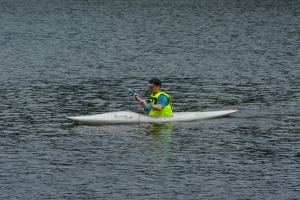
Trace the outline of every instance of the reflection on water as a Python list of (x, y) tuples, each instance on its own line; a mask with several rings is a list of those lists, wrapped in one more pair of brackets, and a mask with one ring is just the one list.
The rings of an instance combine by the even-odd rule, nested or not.
[(152, 135), (155, 143), (157, 147), (159, 147), (161, 146), (165, 148), (170, 148), (170, 143), (172, 136), (172, 124), (168, 124), (170, 123), (166, 124), (150, 124), (148, 128)]
[(172, 141), (172, 124), (168, 123), (169, 124), (151, 124), (148, 126), (151, 136), (152, 134), (153, 139), (151, 143), (151, 147), (152, 151), (156, 153), (158, 157), (164, 158), (162, 160), (166, 163), (170, 163), (172, 162), (171, 153), (172, 145), (171, 147)]
[(171, 133), (172, 131), (172, 124), (168, 123), (164, 124), (150, 124), (149, 127), (150, 132), (154, 133), (152, 134), (157, 134), (162, 132), (166, 132)]
[(172, 167), (174, 159), (172, 143), (173, 138), (172, 137), (172, 124), (151, 124), (147, 127), (149, 132), (149, 134), (148, 135), (152, 138), (149, 142), (149, 149), (152, 155), (152, 164), (150, 167), (153, 171), (157, 171), (156, 172), (153, 176), (157, 185), (167, 191), (169, 190), (169, 188), (165, 186), (168, 185), (168, 181), (166, 181), (172, 177)]

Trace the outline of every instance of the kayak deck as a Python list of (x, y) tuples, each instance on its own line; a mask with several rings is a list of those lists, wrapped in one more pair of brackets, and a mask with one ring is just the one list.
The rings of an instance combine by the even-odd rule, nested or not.
[(90, 115), (84, 116), (69, 116), (66, 118), (78, 124), (97, 125), (121, 124), (144, 123), (159, 123), (180, 122), (195, 121), (200, 120), (216, 118), (223, 117), (229, 115), (238, 111), (239, 110), (224, 110), (220, 111), (196, 112), (178, 112), (173, 113), (173, 116), (169, 117), (155, 117), (142, 114), (129, 111), (110, 112), (101, 114)]

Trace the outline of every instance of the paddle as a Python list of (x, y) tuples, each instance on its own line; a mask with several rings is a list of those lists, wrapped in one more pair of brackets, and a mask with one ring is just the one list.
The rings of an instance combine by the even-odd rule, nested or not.
[[(145, 104), (141, 105), (144, 107), (144, 113), (148, 115), (151, 109), (152, 109), (152, 105), (150, 102), (149, 104)], [(129, 92), (134, 95), (136, 92), (131, 88), (127, 88), (128, 92)], [(136, 96), (136, 98), (139, 102), (140, 101), (142, 100), (138, 97), (140, 96)]]
[[(127, 88), (127, 90), (131, 93), (132, 93), (133, 96), (136, 92), (131, 88)], [(138, 97), (140, 96), (136, 96), (137, 100), (140, 101), (142, 100)], [(143, 104), (144, 106), (145, 108), (145, 104)]]

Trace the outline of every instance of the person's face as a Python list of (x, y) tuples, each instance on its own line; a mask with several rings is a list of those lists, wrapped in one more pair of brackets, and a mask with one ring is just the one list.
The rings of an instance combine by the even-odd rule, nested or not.
[(149, 89), (151, 94), (155, 94), (159, 92), (160, 90), (160, 86), (152, 85), (154, 86), (150, 86)]

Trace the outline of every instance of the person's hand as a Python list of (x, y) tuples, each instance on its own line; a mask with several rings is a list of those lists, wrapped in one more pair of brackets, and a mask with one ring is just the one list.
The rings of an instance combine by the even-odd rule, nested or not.
[(134, 93), (134, 95), (133, 95), (135, 99), (139, 102), (140, 102), (139, 94), (138, 93)]
[(143, 106), (144, 105), (148, 103), (144, 100), (142, 100), (139, 98), (139, 94), (138, 93), (134, 93), (134, 97), (139, 103), (139, 104)]

